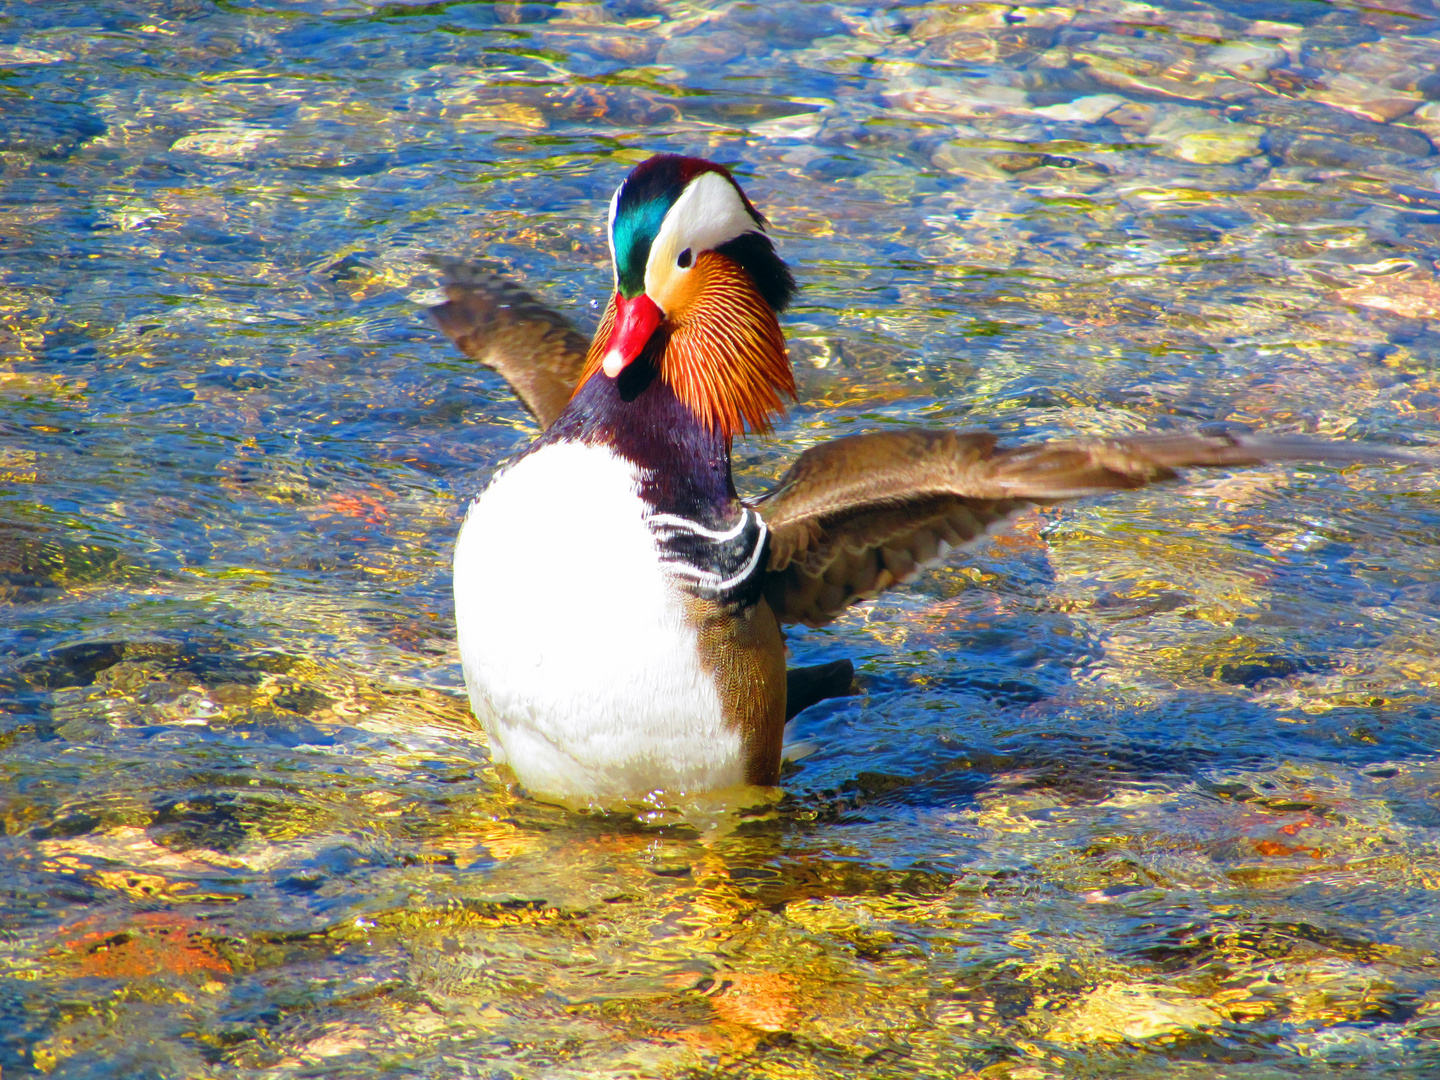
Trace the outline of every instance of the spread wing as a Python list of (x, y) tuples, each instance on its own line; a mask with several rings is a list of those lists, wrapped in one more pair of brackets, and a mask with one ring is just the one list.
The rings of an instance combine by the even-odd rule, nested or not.
[(425, 260), (442, 272), (447, 303), (429, 309), (436, 323), (464, 354), (498, 372), (544, 429), (554, 421), (572, 396), (584, 364), (589, 343), (567, 320), (510, 281), (462, 260), (431, 256)]
[(1031, 506), (1175, 479), (1177, 468), (1251, 465), (1273, 461), (1313, 460), (1335, 462), (1431, 460), (1393, 447), (1239, 433), (1154, 435), (1095, 441), (1067, 440), (1001, 449), (994, 435), (936, 430), (912, 430), (845, 437), (807, 450), (756, 506), (771, 530), (771, 551), (764, 592), (780, 621), (822, 625), (857, 600), (871, 598), (894, 583), (910, 580), (926, 565), (1004, 525)]

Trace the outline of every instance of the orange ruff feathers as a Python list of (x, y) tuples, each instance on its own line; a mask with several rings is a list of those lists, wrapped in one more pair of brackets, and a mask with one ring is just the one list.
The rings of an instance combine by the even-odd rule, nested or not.
[[(660, 376), (705, 425), (718, 429), (730, 440), (747, 429), (758, 434), (771, 430), (771, 418), (784, 414), (783, 396), (796, 399), (793, 375), (776, 315), (756, 290), (747, 273), (735, 263), (714, 251), (700, 254), (690, 275), (692, 284), (674, 312), (669, 311), (657, 334), (669, 334), (659, 362)], [(613, 295), (594, 337), (576, 390), (599, 372), (616, 314)]]

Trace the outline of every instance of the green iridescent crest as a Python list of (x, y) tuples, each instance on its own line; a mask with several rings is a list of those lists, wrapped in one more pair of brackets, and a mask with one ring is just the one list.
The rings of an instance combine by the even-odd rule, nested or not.
[(616, 217), (611, 238), (619, 290), (626, 298), (633, 298), (645, 290), (645, 270), (651, 246), (667, 213), (674, 201), (673, 197), (669, 199), (656, 198), (625, 207)]

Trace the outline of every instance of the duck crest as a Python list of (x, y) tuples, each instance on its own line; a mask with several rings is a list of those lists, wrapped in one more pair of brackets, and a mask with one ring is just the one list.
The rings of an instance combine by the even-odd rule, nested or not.
[(669, 154), (657, 154), (635, 167), (617, 190), (611, 206), (609, 230), (618, 288), (628, 297), (644, 290), (646, 266), (652, 243), (670, 210), (693, 179), (705, 173), (714, 173), (728, 182), (756, 227), (763, 228), (766, 220), (752, 205), (726, 169), (705, 159)]

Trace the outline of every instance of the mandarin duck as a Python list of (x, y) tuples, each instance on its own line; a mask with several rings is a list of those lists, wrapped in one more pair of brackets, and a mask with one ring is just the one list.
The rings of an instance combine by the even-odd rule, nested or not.
[(786, 717), (821, 698), (849, 691), (848, 662), (787, 673), (782, 624), (817, 626), (1003, 526), (1030, 507), (1173, 479), (1181, 466), (1243, 466), (1282, 460), (1370, 461), (1407, 457), (1392, 448), (1223, 432), (1059, 441), (1002, 448), (991, 433), (909, 429), (845, 437), (805, 450), (772, 489), (755, 499), (740, 498), (732, 481), (730, 451), (737, 434), (768, 431), (796, 390), (778, 318), (795, 293), (796, 282), (767, 235), (766, 222), (726, 168), (708, 161), (664, 153), (635, 166), (614, 193), (607, 218), (615, 288), (591, 342), (513, 283), (461, 261), (435, 257), (448, 300), (431, 311), (437, 324), (465, 354), (501, 373), (543, 430), (470, 504), (455, 547), (453, 584), (459, 651), (469, 697), (497, 762), (506, 764), (531, 794), (573, 805), (615, 804), (779, 781)]

